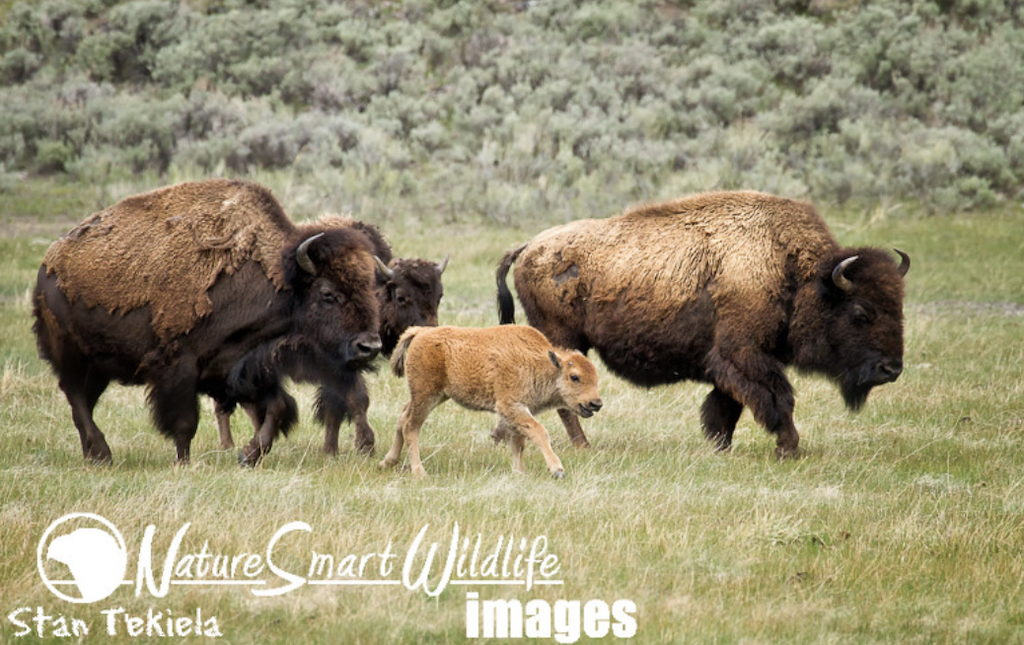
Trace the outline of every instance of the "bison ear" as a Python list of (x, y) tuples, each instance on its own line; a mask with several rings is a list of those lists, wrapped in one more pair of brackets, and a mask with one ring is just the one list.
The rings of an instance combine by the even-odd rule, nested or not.
[(556, 368), (561, 369), (561, 362), (555, 352), (549, 349), (548, 355), (549, 359)]

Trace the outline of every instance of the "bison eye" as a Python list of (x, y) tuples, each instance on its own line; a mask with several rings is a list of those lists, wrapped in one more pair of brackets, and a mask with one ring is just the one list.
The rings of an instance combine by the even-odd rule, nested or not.
[(570, 375), (570, 380), (575, 383), (579, 383), (581, 380), (579, 376), (575, 374), (571, 374), (573, 375)]
[(874, 317), (868, 309), (860, 305), (855, 305), (853, 311), (853, 318), (856, 323), (861, 324), (867, 324), (871, 322)]
[(320, 292), (321, 300), (326, 303), (333, 304), (339, 303), (343, 300), (344, 296), (329, 289), (324, 288)]

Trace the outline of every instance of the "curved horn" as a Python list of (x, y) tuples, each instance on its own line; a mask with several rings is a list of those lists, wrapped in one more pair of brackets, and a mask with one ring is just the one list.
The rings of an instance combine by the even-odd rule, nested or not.
[(898, 271), (901, 276), (905, 276), (910, 269), (911, 263), (909, 255), (898, 249), (893, 249), (901, 258), (901, 262), (898, 268)]
[(853, 288), (853, 284), (849, 279), (844, 276), (844, 272), (847, 267), (857, 260), (859, 256), (853, 256), (842, 261), (833, 269), (831, 277), (834, 284), (841, 290), (848, 292)]
[(448, 264), (450, 259), (450, 255), (446, 255), (441, 262), (436, 265), (438, 270), (439, 274), (443, 274)]
[(325, 234), (321, 232), (306, 239), (300, 244), (296, 250), (296, 261), (303, 270), (313, 275), (316, 275), (316, 267), (314, 263), (311, 259), (308, 254), (310, 244)]
[(394, 277), (394, 271), (389, 268), (378, 256), (374, 255), (373, 257), (376, 265), (378, 269), (386, 278), (391, 279)]

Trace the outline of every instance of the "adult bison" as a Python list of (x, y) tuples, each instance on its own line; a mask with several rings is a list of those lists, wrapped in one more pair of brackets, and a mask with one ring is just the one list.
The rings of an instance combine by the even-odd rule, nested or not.
[[(349, 218), (332, 216), (320, 220), (341, 227), (351, 227), (363, 232), (371, 241), (378, 271), (375, 289), (379, 314), (379, 332), (382, 342), (382, 354), (390, 356), (403, 332), (411, 326), (436, 326), (438, 322), (438, 307), (443, 294), (441, 277), (448, 263), (448, 256), (439, 263), (417, 258), (394, 258), (390, 246), (375, 226)], [(340, 424), (348, 420), (355, 426), (354, 445), (359, 452), (372, 453), (375, 443), (375, 435), (368, 421), (369, 397), (364, 377), (360, 373), (347, 391), (337, 392), (323, 386), (317, 393), (316, 416), (325, 426), (324, 453), (338, 454)], [(234, 445), (230, 427), (231, 408), (222, 402), (217, 402), (216, 411), (221, 447), (228, 448)], [(245, 406), (247, 414), (258, 431), (259, 421), (252, 406)]]
[(239, 458), (252, 465), (269, 449), (278, 432), (286, 432), (296, 419), (295, 403), (280, 387), (280, 373), (301, 373), (307, 378), (344, 392), (380, 350), (372, 244), (360, 230), (320, 222), (295, 226), (268, 190), (254, 183), (223, 180), (184, 183), (128, 198), (88, 218), (50, 247), (40, 268), (33, 300), (37, 342), (41, 356), (51, 363), (70, 405), (86, 459), (111, 461), (111, 451), (93, 419), (93, 407), (111, 380), (149, 386), (149, 400), (158, 430), (175, 440), (178, 462), (187, 462), (198, 419), (197, 393), (205, 393), (220, 401), (251, 403), (260, 429)]
[[(594, 346), (611, 371), (636, 384), (648, 387), (684, 380), (708, 382), (714, 386), (701, 408), (704, 433), (723, 451), (731, 446), (733, 431), (744, 406), (750, 407), (757, 421), (777, 436), (778, 457), (797, 455), (799, 436), (793, 422), (794, 397), (784, 366), (825, 375), (837, 383), (849, 409), (860, 409), (873, 386), (895, 381), (902, 371), (904, 277), (911, 259), (899, 250), (900, 265), (883, 249), (840, 247), (815, 209), (808, 204), (761, 193), (743, 191), (700, 194), (665, 203), (641, 206), (606, 220), (581, 220), (544, 231), (526, 244), (505, 254), (497, 271), (500, 322), (514, 322), (514, 305), (505, 277), (516, 260), (515, 288), (531, 325), (542, 331), (555, 345), (587, 351)], [(569, 435), (577, 445), (589, 445), (577, 418), (560, 412)]]

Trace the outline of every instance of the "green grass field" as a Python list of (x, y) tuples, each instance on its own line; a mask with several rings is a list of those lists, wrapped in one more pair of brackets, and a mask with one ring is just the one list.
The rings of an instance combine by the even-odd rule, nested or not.
[[(153, 636), (107, 638), (101, 610), (119, 607), (142, 617), (150, 610), (217, 618), (224, 643), (439, 643), (464, 641), (468, 590), (484, 598), (634, 601), (638, 643), (1024, 643), (1024, 215), (1016, 204), (995, 212), (923, 217), (905, 213), (824, 213), (841, 243), (900, 247), (913, 256), (906, 307), (906, 370), (897, 383), (876, 389), (863, 412), (851, 416), (830, 383), (793, 374), (803, 458), (781, 463), (774, 460), (774, 440), (745, 413), (730, 454), (717, 454), (703, 441), (698, 410), (708, 386), (686, 384), (646, 391), (629, 386), (600, 368), (605, 410), (584, 424), (594, 449), (573, 450), (554, 413), (542, 416), (569, 476), (561, 482), (548, 477), (538, 450), (527, 447), (525, 477), (512, 474), (508, 449), (488, 440), (493, 417), (447, 404), (431, 414), (421, 438), (426, 480), (376, 468), (406, 397), (405, 386), (384, 367), (370, 380), (377, 458), (358, 457), (345, 434), (339, 458), (321, 455), (322, 432), (311, 418), (312, 389), (294, 386), (302, 413), (301, 425), (256, 470), (240, 470), (233, 451), (220, 451), (208, 400), (187, 469), (173, 467), (174, 448), (152, 428), (142, 388), (111, 387), (96, 412), (115, 457), (112, 468), (84, 464), (67, 403), (47, 367), (36, 357), (28, 298), (46, 245), (94, 207), (65, 188), (51, 202), (4, 208), (0, 246), (0, 531), (0, 642), (79, 642), (46, 633), (21, 637), (9, 614), (22, 607), (86, 620), (91, 632), (81, 643), (167, 641)], [(289, 534), (277, 551), (280, 566), (303, 572), (311, 551), (341, 555), (371, 553), (392, 544), (401, 555), (426, 524), (428, 541), (446, 544), (454, 528), (492, 545), (500, 536), (547, 537), (549, 551), (559, 556), (561, 587), (449, 587), (437, 598), (398, 586), (304, 586), (280, 597), (259, 598), (243, 587), (173, 586), (166, 598), (136, 597), (128, 587), (92, 606), (59, 601), (43, 586), (35, 564), (37, 544), (49, 523), (70, 512), (95, 512), (117, 525), (135, 554), (146, 526), (155, 525), (154, 559), (161, 562), (175, 532), (190, 521), (182, 552), (263, 553), (277, 529), (294, 520), (307, 523), (313, 532)], [(499, 229), (479, 225), (389, 226), (386, 231), (399, 255), (451, 256), (441, 313), (442, 323), (479, 326), (495, 324), (493, 270), (502, 252), (545, 228)], [(234, 419), (235, 440), (248, 438), (242, 414)]]

